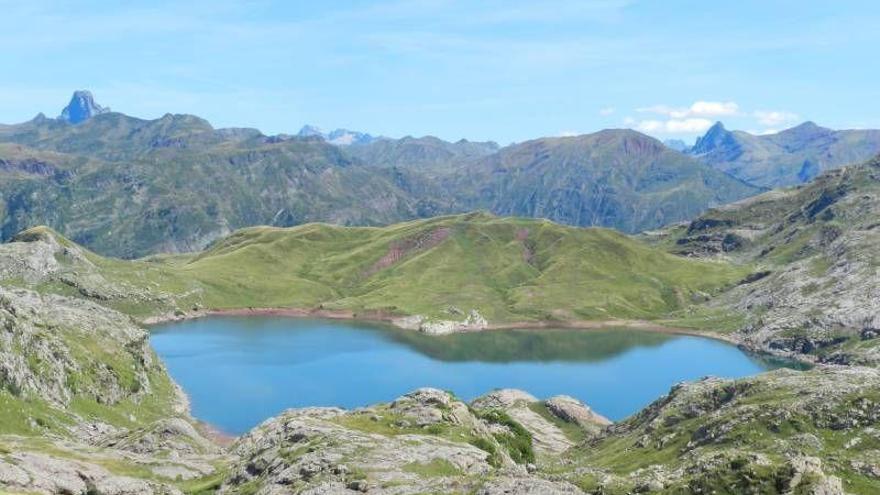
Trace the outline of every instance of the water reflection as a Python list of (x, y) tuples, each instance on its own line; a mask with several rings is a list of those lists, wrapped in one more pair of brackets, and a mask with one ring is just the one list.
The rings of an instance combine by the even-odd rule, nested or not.
[(467, 401), (496, 388), (521, 388), (540, 398), (561, 394), (573, 395), (615, 421), (633, 413), (667, 391), (672, 384), (705, 376), (742, 377), (791, 363), (755, 358), (726, 343), (701, 338), (623, 329), (593, 330), (507, 330), (434, 337), (368, 323), (265, 317), (219, 317), (168, 324), (154, 328), (150, 340), (171, 373), (190, 396), (194, 415), (231, 433), (240, 433), (287, 408), (317, 405), (355, 407), (388, 401), (419, 387), (430, 386), (453, 391)]

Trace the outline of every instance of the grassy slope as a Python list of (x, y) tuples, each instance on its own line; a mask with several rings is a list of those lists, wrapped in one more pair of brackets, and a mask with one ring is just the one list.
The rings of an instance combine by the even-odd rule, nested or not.
[[(128, 262), (90, 256), (108, 280), (175, 294), (181, 310), (197, 303), (207, 308), (284, 307), (383, 311), (394, 314), (417, 314), (446, 319), (463, 319), (463, 314), (475, 309), (492, 322), (551, 319), (660, 318), (688, 306), (696, 294), (716, 292), (742, 278), (749, 269), (710, 261), (694, 261), (670, 255), (610, 230), (573, 228), (533, 219), (499, 218), (483, 214), (469, 214), (409, 222), (382, 228), (348, 228), (315, 223), (287, 229), (263, 227), (240, 230), (201, 254)], [(396, 246), (403, 246), (401, 259), (386, 265), (379, 263)], [(119, 308), (138, 315), (157, 310), (148, 303), (146, 307)], [(447, 233), (438, 243), (429, 240), (439, 232)]]

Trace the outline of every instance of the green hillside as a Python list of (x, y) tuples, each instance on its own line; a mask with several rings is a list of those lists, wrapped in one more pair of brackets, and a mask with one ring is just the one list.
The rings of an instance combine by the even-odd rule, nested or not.
[[(60, 269), (41, 278), (39, 283), (72, 286), (129, 313), (144, 315), (176, 310), (269, 307), (379, 312), (391, 316), (420, 315), (428, 319), (462, 321), (474, 310), (491, 324), (516, 321), (636, 319), (652, 319), (667, 316), (743, 278), (749, 269), (711, 261), (695, 261), (671, 255), (611, 230), (574, 228), (539, 220), (497, 217), (478, 213), (415, 221), (379, 228), (311, 224), (290, 228), (257, 227), (241, 230), (194, 255), (125, 261), (103, 258), (74, 246), (65, 251), (85, 254), (63, 257)], [(41, 242), (56, 235), (42, 228), (19, 234), (17, 240)]]

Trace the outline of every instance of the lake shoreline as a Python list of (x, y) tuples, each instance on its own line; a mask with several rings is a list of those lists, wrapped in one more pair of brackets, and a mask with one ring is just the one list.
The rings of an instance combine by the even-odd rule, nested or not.
[[(752, 345), (735, 336), (690, 328), (670, 326), (647, 320), (613, 319), (611, 320), (567, 320), (521, 321), (490, 323), (481, 328), (469, 328), (457, 330), (449, 334), (499, 330), (531, 330), (550, 329), (595, 330), (622, 327), (630, 329), (674, 335), (683, 335), (700, 337), (728, 343), (753, 354), (794, 361), (809, 366), (816, 366), (817, 362), (812, 356), (796, 353), (775, 353)], [(334, 310), (319, 308), (249, 308), (209, 309), (193, 311), (181, 314), (168, 313), (143, 319), (140, 323), (147, 326), (218, 316), (272, 316), (294, 318), (314, 318), (386, 324), (400, 330), (419, 331), (403, 323), (409, 317), (382, 311), (369, 311), (357, 312), (350, 310)], [(426, 332), (419, 332), (428, 335), (435, 335)]]
[[(418, 331), (401, 323), (407, 317), (380, 311), (355, 312), (348, 310), (309, 309), (299, 308), (235, 308), (233, 309), (210, 309), (179, 314), (168, 314), (146, 318), (140, 322), (146, 326), (218, 316), (273, 316), (295, 318), (320, 318), (334, 320), (348, 320), (390, 324), (398, 329)], [(610, 320), (555, 320), (533, 321), (528, 320), (496, 323), (490, 323), (480, 328), (469, 328), (453, 331), (448, 334), (465, 333), (491, 330), (534, 329), (605, 329), (619, 327), (671, 334), (700, 336), (739, 345), (739, 340), (726, 335), (682, 327), (669, 326), (646, 320), (612, 319)], [(445, 335), (422, 332), (426, 335)]]
[[(295, 318), (319, 318), (337, 320), (359, 321), (388, 324), (398, 329), (418, 331), (401, 323), (407, 317), (382, 311), (355, 312), (350, 310), (339, 310), (295, 308), (253, 308), (208, 309), (179, 314), (170, 313), (146, 318), (140, 322), (144, 325), (149, 326), (216, 316), (273, 316)], [(465, 333), (490, 330), (509, 330), (518, 329), (529, 330), (552, 329), (605, 329), (618, 327), (677, 335), (687, 335), (707, 338), (722, 341), (761, 354), (770, 354), (763, 351), (746, 346), (740, 339), (727, 335), (690, 328), (670, 326), (646, 320), (613, 319), (611, 320), (569, 320), (521, 321), (490, 323), (481, 328), (472, 328), (457, 330), (450, 333)], [(794, 358), (804, 363), (815, 364), (804, 358)], [(778, 356), (771, 354), (778, 357), (793, 358), (790, 356)]]

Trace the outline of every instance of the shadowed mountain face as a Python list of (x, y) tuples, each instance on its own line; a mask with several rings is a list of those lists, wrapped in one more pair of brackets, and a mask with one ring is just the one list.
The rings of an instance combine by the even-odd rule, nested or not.
[[(237, 227), (257, 224), (290, 225), (319, 220), (343, 224), (376, 224), (421, 216), (415, 199), (395, 185), (391, 174), (356, 165), (338, 149), (319, 140), (300, 139), (272, 140), (249, 128), (215, 130), (204, 120), (188, 115), (168, 115), (150, 122), (115, 113), (106, 113), (75, 125), (59, 120), (39, 119), (0, 130), (0, 156), (8, 166), (0, 167), (0, 183), (3, 236), (7, 238), (24, 226), (46, 222), (99, 251), (129, 258), (160, 251), (173, 252), (196, 250)], [(41, 162), (42, 167), (25, 166), (29, 159)]]
[(447, 142), (434, 137), (390, 139), (343, 131), (325, 134), (307, 127), (297, 136), (265, 136), (253, 128), (214, 129), (206, 120), (190, 115), (169, 114), (151, 121), (106, 111), (86, 92), (77, 92), (60, 119), (37, 118), (18, 125), (0, 126), (0, 217), (3, 239), (32, 225), (47, 224), (99, 252), (125, 257), (196, 250), (237, 228), (258, 224), (284, 226), (320, 221), (348, 225), (373, 225), (484, 208), (498, 214), (540, 217), (579, 226), (611, 226), (631, 233), (691, 218), (709, 207), (755, 194), (760, 191), (635, 131), (613, 130), (578, 137), (540, 139), (499, 149), (495, 142)]
[(365, 146), (352, 146), (347, 151), (353, 156), (370, 165), (382, 167), (395, 167), (418, 170), (428, 173), (437, 173), (448, 172), (454, 168), (462, 166), (476, 159), (491, 155), (499, 150), (497, 143), (491, 142), (473, 142), (462, 140), (452, 143), (430, 136), (418, 138), (408, 136), (400, 139), (382, 139)]
[(774, 187), (798, 184), (809, 181), (823, 171), (866, 160), (880, 152), (880, 130), (834, 130), (821, 127), (810, 121), (775, 134), (758, 136), (741, 131), (728, 131), (719, 121), (687, 152), (705, 163), (750, 183), (766, 187)]

